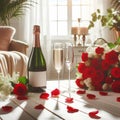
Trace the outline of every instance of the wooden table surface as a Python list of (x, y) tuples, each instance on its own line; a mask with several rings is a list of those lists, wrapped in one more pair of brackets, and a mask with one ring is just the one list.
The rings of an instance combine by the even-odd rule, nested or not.
[[(61, 80), (60, 83), (60, 89), (62, 92), (60, 95), (59, 94), (59, 98), (55, 98), (50, 96), (48, 100), (40, 99), (40, 93), (29, 93), (28, 96), (28, 100), (18, 100), (13, 96), (9, 97), (11, 98), (4, 101), (0, 101), (0, 108), (5, 105), (9, 105), (13, 107), (13, 109), (11, 112), (7, 113), (0, 109), (0, 120), (94, 120), (98, 119), (103, 120), (120, 120), (120, 102), (116, 101), (117, 97), (120, 97), (120, 94), (118, 93), (109, 92), (107, 96), (104, 96), (100, 95), (98, 91), (87, 91), (85, 92), (87, 93), (79, 95), (75, 93), (78, 89), (73, 79), (71, 82), (72, 89), (71, 96), (73, 99), (73, 103), (66, 103), (65, 101), (66, 97), (69, 97), (69, 94), (67, 92), (63, 92), (64, 91), (66, 91), (68, 86), (68, 81), (64, 80)], [(53, 81), (48, 81), (47, 84), (46, 92), (50, 94), (51, 94), (51, 91), (55, 89), (57, 86), (57, 81), (55, 80)], [(67, 110), (67, 106), (70, 106), (79, 110), (78, 112), (73, 113), (69, 113)], [(95, 111), (98, 110), (97, 117), (95, 118), (91, 118), (89, 115), (90, 111), (91, 112)], [(44, 105), (45, 109), (41, 110), (37, 110), (33, 107), (40, 104)], [(96, 95), (96, 98), (94, 99), (89, 99), (87, 96), (87, 94), (92, 94)]]

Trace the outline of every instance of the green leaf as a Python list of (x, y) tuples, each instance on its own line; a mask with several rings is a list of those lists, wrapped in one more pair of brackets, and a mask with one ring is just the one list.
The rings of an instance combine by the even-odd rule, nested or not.
[(91, 20), (89, 23), (88, 29), (92, 28), (94, 25), (94, 24)]
[(27, 84), (28, 83), (28, 79), (24, 76), (20, 77), (19, 77), (18, 81), (23, 84)]
[(100, 9), (97, 9), (97, 12), (100, 13)]
[(101, 15), (98, 15), (98, 20), (102, 19), (101, 18)]
[(108, 11), (107, 12), (111, 14), (112, 13), (114, 9), (110, 8), (106, 10)]
[(24, 11), (28, 9), (32, 6), (34, 6), (31, 4), (35, 3), (37, 3), (32, 0), (0, 0), (0, 24), (5, 25), (10, 25), (10, 20), (13, 18), (18, 18), (23, 15), (24, 15)]
[(113, 43), (108, 43), (109, 48), (111, 48), (111, 49), (115, 47), (116, 45)]
[(115, 43), (116, 45), (120, 45), (120, 36)]
[(81, 78), (82, 76), (83, 75), (78, 72), (76, 72), (76, 78)]
[(97, 14), (95, 12), (91, 15), (92, 17), (92, 21), (94, 21), (94, 23), (97, 19)]

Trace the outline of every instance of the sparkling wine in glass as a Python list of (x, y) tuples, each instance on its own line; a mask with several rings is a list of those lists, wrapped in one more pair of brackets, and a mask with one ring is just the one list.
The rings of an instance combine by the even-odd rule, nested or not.
[(74, 56), (73, 45), (71, 42), (67, 42), (66, 44), (65, 42), (65, 60), (66, 66), (68, 70), (69, 73), (67, 74), (69, 75), (68, 78), (69, 78), (68, 91), (70, 94), (71, 90), (70, 78), (71, 80), (70, 76), (71, 68), (74, 60)]
[(63, 43), (57, 42), (58, 43), (53, 43), (53, 63), (56, 70), (58, 74), (58, 88), (60, 88), (60, 86), (59, 75), (62, 69), (63, 65), (63, 52), (64, 48)]

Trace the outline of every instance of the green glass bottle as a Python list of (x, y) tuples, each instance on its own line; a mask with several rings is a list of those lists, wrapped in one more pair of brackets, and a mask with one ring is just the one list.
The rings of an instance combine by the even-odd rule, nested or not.
[(42, 88), (45, 88), (46, 86), (46, 62), (41, 48), (40, 43), (40, 26), (36, 25), (35, 24), (33, 30), (34, 38), (34, 42), (31, 52), (28, 63), (28, 78), (30, 87), (30, 91), (37, 92), (41, 92)]

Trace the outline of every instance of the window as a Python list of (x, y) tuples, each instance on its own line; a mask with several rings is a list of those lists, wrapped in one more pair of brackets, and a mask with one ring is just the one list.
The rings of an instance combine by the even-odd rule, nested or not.
[(50, 18), (49, 16), (50, 20), (50, 34), (53, 36), (63, 36), (70, 35), (71, 33), (71, 27), (74, 26), (78, 26), (78, 18), (81, 18), (81, 25), (87, 25), (88, 22), (90, 18), (91, 13), (90, 15), (90, 11), (91, 3), (90, 1), (92, 0), (49, 0), (49, 12)]

